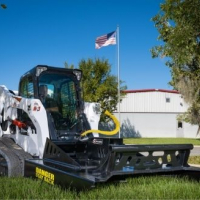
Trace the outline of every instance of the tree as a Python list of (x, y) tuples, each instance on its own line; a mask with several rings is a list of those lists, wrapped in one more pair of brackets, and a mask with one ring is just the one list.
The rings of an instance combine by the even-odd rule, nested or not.
[(74, 69), (74, 65), (72, 64), (73, 65), (69, 65), (66, 61), (64, 64), (64, 67), (70, 69)]
[[(109, 110), (109, 112), (113, 112), (117, 109), (118, 97), (117, 99), (118, 93), (118, 86), (117, 77), (113, 75), (111, 75), (111, 66), (108, 62), (108, 60), (101, 59), (103, 60), (98, 59), (92, 60), (93, 59), (84, 60), (84, 59), (80, 61), (79, 65), (79, 69), (81, 69), (83, 74), (82, 75), (81, 85), (83, 90), (83, 97), (84, 101), (89, 102), (97, 102), (101, 104), (102, 112), (106, 111), (104, 110)], [(121, 96), (121, 100), (125, 95), (126, 94), (122, 92), (128, 88), (123, 84), (122, 80), (120, 84)], [(68, 63), (64, 65), (69, 67)], [(72, 66), (73, 69), (73, 65), (71, 65), (70, 64), (70, 68)]]
[(154, 22), (159, 34), (158, 40), (162, 41), (161, 45), (153, 47), (151, 51), (153, 57), (166, 57), (167, 59), (166, 65), (171, 68), (172, 81), (169, 83), (182, 94), (184, 99), (190, 106), (188, 110), (185, 114), (180, 117), (183, 120), (192, 124), (197, 124), (200, 128), (200, 0), (166, 0), (160, 7), (160, 11), (153, 19)]

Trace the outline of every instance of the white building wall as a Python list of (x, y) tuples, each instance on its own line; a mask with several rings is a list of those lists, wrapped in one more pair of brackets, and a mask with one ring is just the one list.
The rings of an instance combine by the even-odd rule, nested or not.
[(183, 127), (184, 131), (184, 137), (191, 138), (200, 138), (200, 135), (197, 135), (198, 127), (197, 125), (192, 125), (188, 123), (184, 123)]
[[(155, 113), (122, 113), (120, 114), (121, 128), (121, 133), (123, 137), (148, 137), (152, 138), (157, 137), (179, 137), (192, 138), (196, 138), (196, 135), (198, 127), (197, 126), (193, 126), (187, 123), (183, 122), (182, 124), (182, 128), (178, 128), (177, 114)], [(118, 117), (118, 115), (116, 112), (116, 117)]]
[[(177, 116), (187, 111), (188, 105), (184, 101), (180, 94), (175, 91), (159, 90), (146, 90), (142, 91), (132, 91), (125, 96), (120, 105), (120, 111), (121, 133), (122, 137), (175, 137), (196, 138), (198, 126), (189, 124), (182, 121), (178, 128), (178, 123)], [(118, 111), (115, 114), (117, 118), (119, 118)], [(166, 101), (167, 98), (170, 99), (170, 103)]]
[[(187, 104), (183, 101), (183, 99), (180, 94), (176, 93), (174, 93), (160, 92), (159, 90), (155, 91), (146, 92), (142, 92), (128, 93), (127, 94), (123, 99), (120, 105), (120, 111), (123, 112), (185, 112), (188, 108)], [(171, 102), (166, 102), (167, 97), (168, 99), (169, 97), (170, 101)]]

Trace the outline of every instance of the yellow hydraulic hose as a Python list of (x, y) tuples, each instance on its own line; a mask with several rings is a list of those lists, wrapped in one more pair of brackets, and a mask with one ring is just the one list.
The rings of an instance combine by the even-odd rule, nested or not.
[(116, 132), (118, 132), (120, 128), (120, 124), (117, 118), (108, 111), (106, 109), (105, 114), (111, 118), (115, 124), (115, 126), (116, 126), (114, 130), (110, 131), (93, 130), (88, 130), (82, 133), (81, 136), (86, 136), (87, 134), (95, 132), (96, 133), (100, 133), (106, 135), (113, 135), (118, 133)]

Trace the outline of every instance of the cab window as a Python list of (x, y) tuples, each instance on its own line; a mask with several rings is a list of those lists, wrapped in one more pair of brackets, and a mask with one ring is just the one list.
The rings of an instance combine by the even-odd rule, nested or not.
[(20, 93), (19, 93), (22, 97), (27, 98), (34, 98), (34, 86), (33, 81), (31, 76), (27, 77), (26, 77), (21, 81), (20, 86)]

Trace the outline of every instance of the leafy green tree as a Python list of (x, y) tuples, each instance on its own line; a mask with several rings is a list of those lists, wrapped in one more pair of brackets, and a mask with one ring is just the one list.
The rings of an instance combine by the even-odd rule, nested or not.
[(70, 69), (74, 69), (75, 68), (73, 64), (71, 65), (69, 65), (66, 61), (64, 64), (64, 67)]
[[(103, 113), (106, 109), (110, 112), (114, 112), (117, 108), (118, 100), (118, 84), (117, 77), (113, 75), (111, 75), (111, 66), (108, 61), (109, 60), (99, 59), (91, 60), (93, 59), (84, 60), (84, 59), (80, 61), (79, 65), (79, 69), (81, 69), (83, 74), (82, 73), (82, 78), (81, 82), (83, 93), (83, 97), (84, 101), (89, 102), (97, 102), (101, 104), (102, 111)], [(126, 94), (121, 91), (123, 91), (127, 89), (126, 84), (125, 86), (121, 80), (120, 86), (121, 94), (120, 93), (121, 100), (125, 95)], [(65, 64), (65, 66), (69, 66), (67, 68), (75, 67), (72, 65)]]
[(160, 12), (152, 19), (154, 22), (159, 34), (158, 40), (162, 41), (161, 45), (153, 47), (151, 51), (153, 57), (166, 57), (167, 60), (166, 65), (171, 68), (172, 81), (169, 83), (182, 94), (184, 99), (190, 106), (187, 112), (179, 118), (192, 124), (196, 124), (200, 127), (200, 0), (165, 0), (160, 6)]

